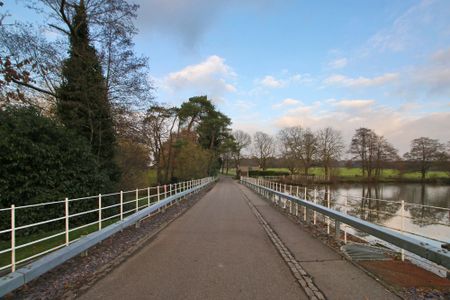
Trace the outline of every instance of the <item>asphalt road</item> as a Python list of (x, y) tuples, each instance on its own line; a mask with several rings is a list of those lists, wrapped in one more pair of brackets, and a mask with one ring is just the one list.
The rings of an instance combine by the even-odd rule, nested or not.
[(308, 299), (305, 294), (278, 253), (247, 204), (238, 185), (230, 179), (222, 178), (216, 186), (192, 208), (162, 231), (154, 240), (96, 284), (80, 299), (259, 299)]

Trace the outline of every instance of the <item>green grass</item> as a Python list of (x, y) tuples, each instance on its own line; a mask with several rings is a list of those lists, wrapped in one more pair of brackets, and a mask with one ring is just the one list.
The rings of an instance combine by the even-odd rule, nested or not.
[[(362, 168), (350, 168), (342, 167), (336, 169), (336, 175), (342, 179), (349, 179), (357, 177), (362, 177)], [(381, 179), (395, 179), (399, 177), (400, 173), (398, 170), (392, 169), (382, 169)], [(445, 172), (441, 171), (431, 171), (427, 173), (426, 179), (435, 179), (437, 178), (446, 179), (450, 178), (449, 174)], [(403, 178), (408, 179), (417, 180), (421, 180), (421, 172), (407, 172), (403, 174)], [(324, 171), (323, 168), (315, 167), (309, 170), (309, 174), (320, 175), (324, 175)], [(269, 168), (266, 170), (289, 172), (288, 168)], [(229, 175), (236, 175), (236, 168), (229, 168)]]
[[(63, 234), (41, 242), (22, 248), (16, 250), (16, 262), (53, 248), (65, 243), (65, 234)], [(63, 226), (62, 228), (49, 231), (36, 233), (25, 236), (16, 236), (16, 246), (22, 245), (34, 241), (41, 239), (45, 237), (57, 234), (64, 231)], [(92, 225), (72, 231), (69, 236), (70, 240), (71, 241), (87, 235), (96, 231), (100, 228), (97, 223)], [(7, 252), (0, 255), (0, 267), (5, 266), (11, 263), (11, 253)], [(138, 203), (139, 209), (144, 208), (148, 203), (147, 197), (140, 193)], [(102, 222), (102, 229), (120, 220), (119, 216)], [(0, 251), (11, 247), (10, 241), (0, 240)], [(134, 193), (124, 195), (124, 202), (125, 202), (135, 199)], [(124, 205), (124, 212), (135, 207), (135, 203), (133, 202)], [(135, 212), (134, 210), (124, 215), (125, 218)], [(151, 198), (152, 203), (156, 201), (156, 198)]]

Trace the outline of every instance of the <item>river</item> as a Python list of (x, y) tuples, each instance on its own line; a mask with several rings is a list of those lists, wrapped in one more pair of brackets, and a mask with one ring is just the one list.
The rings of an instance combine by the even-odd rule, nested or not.
[[(450, 185), (414, 184), (400, 184), (382, 183), (380, 184), (337, 184), (329, 186), (318, 186), (317, 201), (326, 206), (328, 202), (327, 189), (330, 189), (330, 207), (344, 211), (360, 218), (392, 228), (398, 229), (414, 235), (422, 236), (444, 242), (450, 243)], [(308, 191), (308, 199), (314, 199), (314, 191)], [(402, 199), (404, 203), (404, 210), (402, 210)], [(344, 206), (347, 201), (347, 207)]]

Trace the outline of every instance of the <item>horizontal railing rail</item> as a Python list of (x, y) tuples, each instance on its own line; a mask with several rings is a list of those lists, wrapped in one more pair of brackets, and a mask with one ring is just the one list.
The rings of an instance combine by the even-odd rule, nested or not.
[[(0, 270), (4, 275), (7, 270), (14, 272), (18, 266), (50, 252), (68, 246), (82, 237), (93, 232), (98, 231), (146, 208), (158, 203), (167, 198), (196, 188), (214, 180), (211, 176), (206, 178), (140, 189), (69, 199), (19, 206), (12, 205), (9, 207), (0, 209), (0, 218), (10, 219), (10, 226), (6, 228), (0, 228)], [(57, 217), (53, 212), (53, 218), (40, 219), (24, 224), (18, 224), (18, 214), (28, 214), (41, 209), (50, 209), (59, 212)], [(79, 204), (85, 204), (89, 209), (80, 211)], [(36, 230), (36, 234), (29, 234), (24, 230)], [(89, 215), (89, 221), (78, 220)], [(46, 230), (39, 230), (43, 225), (51, 228)]]
[[(333, 209), (300, 198), (289, 194), (285, 192), (277, 191), (275, 183), (261, 179), (245, 177), (241, 177), (241, 182), (259, 193), (271, 198), (275, 197), (279, 200), (289, 201), (301, 206), (306, 210), (311, 210), (314, 215), (314, 223), (315, 221), (315, 214), (319, 213), (329, 218), (333, 219), (335, 223), (336, 237), (340, 239), (340, 232), (341, 222), (354, 228), (419, 256), (444, 267), (450, 270), (450, 251), (442, 249), (396, 231), (361, 219)], [(305, 220), (308, 213), (307, 211), (305, 215)]]

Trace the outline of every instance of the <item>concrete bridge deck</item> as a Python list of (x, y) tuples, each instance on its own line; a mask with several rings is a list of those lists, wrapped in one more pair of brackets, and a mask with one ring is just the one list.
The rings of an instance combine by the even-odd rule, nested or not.
[[(85, 299), (294, 299), (304, 299), (324, 297), (330, 299), (393, 299), (397, 297), (388, 291), (383, 286), (328, 247), (305, 232), (298, 226), (277, 211), (247, 188), (227, 178), (222, 178), (210, 192), (193, 207), (159, 234), (154, 240), (96, 284), (80, 298)], [(303, 279), (313, 284), (304, 289), (299, 282), (295, 267), (291, 262), (287, 263), (286, 255), (280, 255), (280, 247), (287, 248), (294, 258), (295, 264), (308, 274), (302, 274)]]

